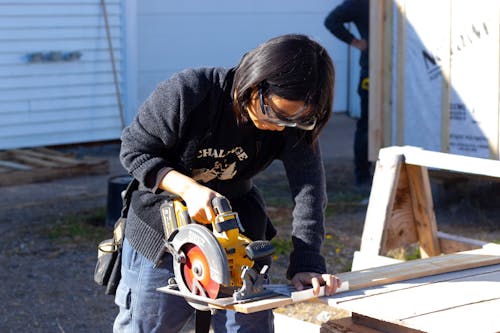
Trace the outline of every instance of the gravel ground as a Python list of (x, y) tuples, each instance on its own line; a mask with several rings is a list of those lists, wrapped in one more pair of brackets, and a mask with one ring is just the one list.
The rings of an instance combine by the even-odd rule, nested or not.
[(102, 214), (83, 226), (83, 231), (71, 230), (79, 224), (71, 221), (70, 217), (103, 211), (106, 204), (107, 184), (108, 177), (114, 174), (121, 174), (122, 170), (115, 157), (118, 151), (117, 145), (85, 148), (86, 153), (97, 157), (108, 158), (110, 162), (110, 174), (69, 178), (42, 183), (5, 187), (0, 192), (0, 233), (2, 237), (0, 244), (0, 280), (2, 284), (0, 291), (0, 332), (110, 332), (113, 318), (116, 312), (112, 297), (104, 295), (102, 288), (93, 283), (93, 273), (96, 257), (96, 240), (108, 237), (110, 231), (103, 227)]

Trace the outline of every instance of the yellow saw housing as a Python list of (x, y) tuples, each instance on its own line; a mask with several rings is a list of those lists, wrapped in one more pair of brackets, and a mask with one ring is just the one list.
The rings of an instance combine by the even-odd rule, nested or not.
[[(253, 267), (254, 261), (250, 260), (247, 255), (245, 249), (252, 241), (247, 237), (241, 234), (239, 228), (240, 223), (239, 222), (238, 213), (232, 212), (227, 212), (219, 213), (212, 222), (213, 232), (214, 235), (222, 247), (225, 251), (230, 272), (230, 286), (235, 287), (242, 286), (242, 281), (241, 274), (243, 266)], [(236, 226), (227, 230), (223, 230), (218, 226), (225, 224)]]
[[(226, 198), (220, 197), (214, 199), (213, 205), (216, 216), (212, 222), (212, 232), (215, 237), (224, 251), (226, 256), (229, 270), (230, 280), (230, 285), (226, 287), (240, 287), (243, 283), (241, 276), (243, 266), (253, 267), (255, 262), (247, 256), (245, 249), (253, 241), (240, 233), (241, 224), (237, 213), (232, 211), (229, 203)], [(166, 238), (169, 239), (171, 235), (175, 235), (177, 230), (189, 224), (194, 223), (203, 224), (193, 220), (189, 217), (187, 208), (184, 202), (179, 198), (166, 201), (160, 208)]]

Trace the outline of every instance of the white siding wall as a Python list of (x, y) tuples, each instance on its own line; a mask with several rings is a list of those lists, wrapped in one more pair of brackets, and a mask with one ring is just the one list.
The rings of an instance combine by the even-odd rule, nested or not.
[[(99, 0), (0, 0), (0, 149), (95, 141), (118, 138), (121, 130), (121, 124), (113, 77), (112, 67), (108, 47), (102, 9)], [(121, 70), (122, 52), (121, 5), (119, 0), (106, 0), (117, 70)], [(30, 62), (27, 55), (38, 52), (46, 56), (51, 52), (60, 52), (64, 55), (71, 52), (79, 52), (82, 56), (76, 60), (70, 60)]]
[[(128, 81), (127, 100), (128, 122), (132, 119), (139, 105), (151, 92), (159, 81), (166, 79), (176, 72), (185, 68), (203, 66), (235, 66), (243, 54), (271, 37), (287, 33), (303, 33), (311, 36), (323, 44), (328, 50), (334, 61), (336, 69), (335, 111), (346, 111), (348, 102), (348, 50), (346, 46), (331, 35), (323, 23), (326, 16), (341, 0), (316, 0), (312, 1), (296, 0), (261, 0), (245, 1), (223, 0), (185, 0), (179, 1), (151, 0), (145, 1), (127, 0), (127, 20), (137, 22), (128, 26), (127, 78), (136, 78)], [(357, 58), (352, 61), (358, 63)], [(358, 76), (354, 74), (356, 82)]]

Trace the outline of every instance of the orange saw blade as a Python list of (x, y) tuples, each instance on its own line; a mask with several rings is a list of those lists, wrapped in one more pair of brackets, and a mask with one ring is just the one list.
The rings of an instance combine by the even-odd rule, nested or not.
[[(210, 275), (210, 269), (207, 258), (201, 249), (197, 246), (193, 244), (189, 244), (185, 246), (185, 251), (186, 261), (183, 267), (183, 277), (190, 291), (197, 295), (211, 297), (209, 298), (215, 299), (219, 292), (220, 286), (217, 282), (213, 281)], [(204, 290), (200, 290), (201, 287)]]

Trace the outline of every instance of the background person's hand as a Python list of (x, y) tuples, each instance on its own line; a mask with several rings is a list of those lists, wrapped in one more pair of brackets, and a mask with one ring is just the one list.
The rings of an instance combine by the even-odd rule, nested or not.
[(341, 283), (340, 279), (336, 278), (334, 275), (325, 273), (323, 274), (312, 272), (301, 272), (296, 274), (295, 274), (291, 280), (292, 283), (297, 290), (303, 290), (305, 285), (312, 285), (314, 295), (317, 296), (319, 295), (321, 285), (325, 285), (325, 295), (328, 296), (334, 294), (336, 290), (340, 287)]
[(351, 45), (361, 51), (363, 51), (367, 49), (367, 44), (366, 40), (362, 39), (353, 39), (351, 43)]

